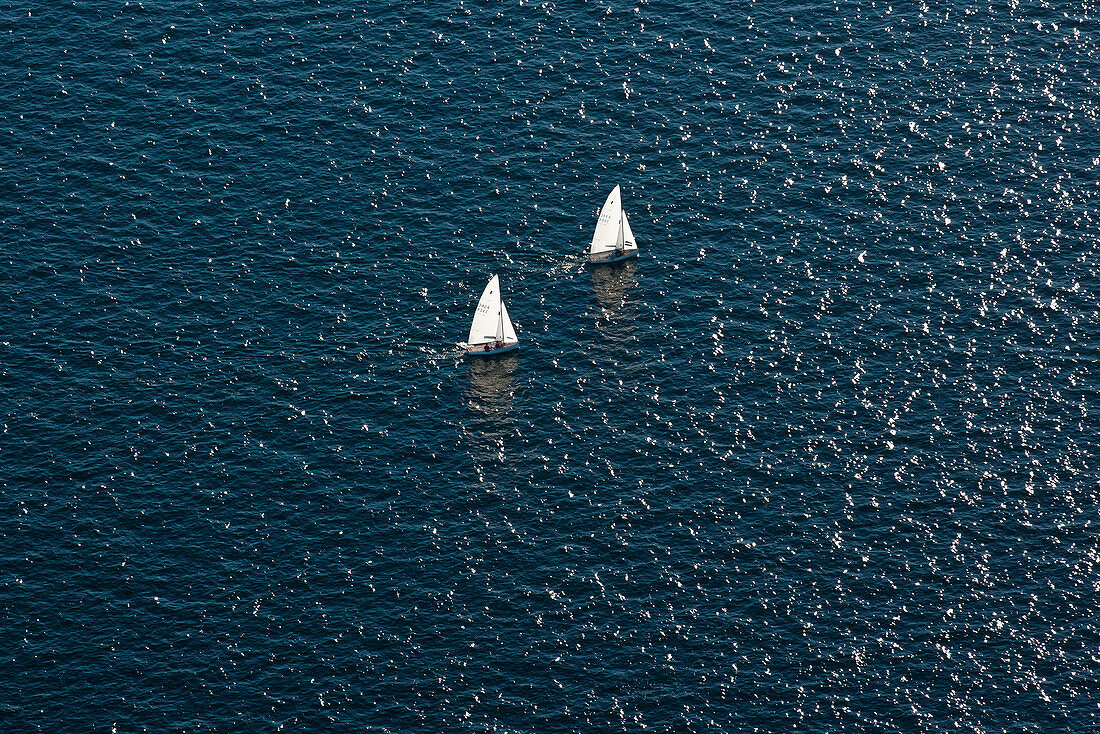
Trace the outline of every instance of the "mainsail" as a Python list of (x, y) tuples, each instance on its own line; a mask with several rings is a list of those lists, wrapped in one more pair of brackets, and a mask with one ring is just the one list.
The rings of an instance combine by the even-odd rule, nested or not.
[(502, 306), (498, 276), (494, 275), (490, 279), (483, 292), (476, 308), (472, 322), (467, 343), (471, 345), (480, 344), (501, 340), (504, 335), (502, 320)]
[(607, 198), (601, 210), (589, 250), (590, 256), (612, 251), (622, 246), (624, 231), (621, 202), (620, 186), (616, 185)]

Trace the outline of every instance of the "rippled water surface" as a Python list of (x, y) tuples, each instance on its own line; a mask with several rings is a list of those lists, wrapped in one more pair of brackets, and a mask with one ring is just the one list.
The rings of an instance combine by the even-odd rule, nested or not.
[[(1090, 731), (1100, 725), (1098, 403), (1100, 16), (1093, 3), (669, 2), (194, 3), (39, 3), (0, 10), (0, 305), (0, 500), (0, 717), (11, 731), (988, 732)], [(497, 272), (523, 345), (512, 357), (466, 362), (460, 347), (481, 287)], [(583, 258), (600, 203), (618, 183), (642, 254), (628, 264), (590, 268)]]

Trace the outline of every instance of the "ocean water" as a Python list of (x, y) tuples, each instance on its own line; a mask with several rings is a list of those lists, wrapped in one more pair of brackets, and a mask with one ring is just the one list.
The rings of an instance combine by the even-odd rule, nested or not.
[[(0, 9), (0, 640), (0, 718), (8, 732), (323, 731), (388, 732), (1051, 732), (1100, 728), (1099, 312), (1100, 14), (1094, 4), (1047, 2), (455, 2), (451, 3), (79, 2)], [(523, 346), (497, 361), (465, 361), (460, 347), (481, 287), (496, 272)], [(634, 263), (591, 269), (582, 257), (601, 202), (618, 183), (642, 254)]]

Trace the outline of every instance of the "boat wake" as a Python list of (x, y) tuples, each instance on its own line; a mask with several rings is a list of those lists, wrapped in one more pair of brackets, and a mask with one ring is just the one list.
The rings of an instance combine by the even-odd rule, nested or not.
[(585, 259), (583, 256), (578, 254), (568, 256), (562, 260), (554, 263), (547, 273), (547, 277), (557, 277), (578, 272), (584, 269)]

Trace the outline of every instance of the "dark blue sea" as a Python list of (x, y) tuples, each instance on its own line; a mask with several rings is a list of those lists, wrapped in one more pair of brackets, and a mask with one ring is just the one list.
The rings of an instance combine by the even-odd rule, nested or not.
[[(451, 0), (435, 3), (81, 1), (8, 5), (0, 10), (0, 713), (5, 732), (1089, 732), (1100, 728), (1100, 12), (1093, 2), (782, 1)], [(502, 359), (467, 361), (462, 348), (480, 291), (497, 273), (522, 346)], [(603, 198), (618, 183), (640, 248), (636, 262), (592, 268), (584, 256)]]

